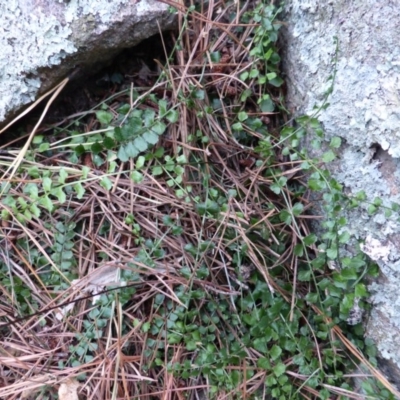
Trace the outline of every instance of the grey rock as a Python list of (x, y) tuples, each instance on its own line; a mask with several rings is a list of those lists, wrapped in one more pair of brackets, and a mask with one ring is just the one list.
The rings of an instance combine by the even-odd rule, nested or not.
[(82, 74), (88, 74), (102, 64), (110, 60), (123, 49), (130, 47), (151, 36), (165, 30), (172, 29), (176, 23), (176, 14), (170, 12), (167, 4), (154, 0), (73, 0), (67, 1), (57, 0), (9, 0), (0, 2), (0, 125), (26, 105), (32, 102), (41, 94), (45, 92), (71, 73), (78, 65)]
[[(322, 103), (324, 95), (330, 84), (329, 77), (334, 71), (335, 46), (334, 37), (338, 37), (337, 73), (333, 91), (329, 99), (330, 106), (321, 112), (319, 119), (322, 123), (327, 139), (337, 136), (343, 138), (339, 161), (332, 166), (332, 173), (343, 185), (349, 195), (364, 189), (370, 202), (376, 197), (381, 198), (385, 206), (390, 206), (392, 201), (400, 202), (400, 45), (398, 39), (400, 31), (400, 15), (397, 1), (388, 0), (377, 2), (373, 0), (287, 0), (285, 7), (284, 17), (286, 24), (282, 30), (284, 46), (283, 66), (287, 75), (289, 108), (297, 115), (313, 113), (313, 107)], [(380, 266), (381, 278), (370, 285), (373, 308), (367, 327), (367, 336), (375, 341), (384, 370), (400, 387), (400, 352), (397, 340), (400, 336), (400, 226), (397, 215), (387, 218), (382, 211), (370, 217), (364, 208), (347, 212), (349, 230), (357, 240), (366, 240), (364, 251)]]

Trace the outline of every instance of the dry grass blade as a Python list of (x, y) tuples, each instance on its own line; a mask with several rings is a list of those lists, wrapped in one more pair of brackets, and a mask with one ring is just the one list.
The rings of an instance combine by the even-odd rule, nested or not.
[[(4, 128), (0, 131), (0, 135), (2, 133), (23, 116), (30, 111), (46, 97), (53, 93), (46, 106), (42, 114), (37, 123), (30, 134), (25, 144), (18, 154), (18, 155), (1, 177), (1, 181), (4, 181), (8, 173), (9, 175), (9, 180), (12, 180), (16, 171), (24, 159), (26, 153), (31, 143), (36, 132), (44, 118), (50, 106), (58, 95), (68, 82), (70, 80), (67, 78), (62, 81), (62, 82), (39, 98), (36, 102), (29, 107), (21, 114), (12, 121)], [(4, 187), (0, 194), (1, 196), (5, 191)]]

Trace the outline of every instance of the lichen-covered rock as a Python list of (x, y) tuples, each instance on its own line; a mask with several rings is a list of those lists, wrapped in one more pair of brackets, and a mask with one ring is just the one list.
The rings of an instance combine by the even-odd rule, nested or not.
[[(398, 37), (400, 30), (400, 15), (397, 2), (390, 0), (378, 2), (374, 0), (287, 0), (285, 8), (285, 25), (282, 30), (284, 43), (284, 65), (287, 76), (289, 105), (296, 114), (311, 113), (314, 106), (321, 103), (325, 93), (331, 83), (328, 79), (333, 71), (336, 45), (333, 38), (338, 37), (337, 72), (333, 92), (329, 98), (329, 107), (321, 113), (320, 118), (328, 140), (334, 136), (340, 136), (342, 140), (340, 159), (332, 169), (335, 177), (342, 183), (349, 194), (364, 190), (369, 200), (379, 196), (388, 207), (392, 201), (400, 202), (400, 48)], [(376, 341), (381, 358), (388, 361), (384, 364), (386, 372), (400, 385), (400, 350), (396, 338), (400, 337), (400, 225), (396, 216), (386, 217), (383, 211), (371, 216), (364, 210), (356, 210), (348, 214), (350, 232), (357, 238), (366, 240), (364, 251), (377, 262), (381, 270), (381, 278), (371, 285), (373, 308), (367, 327), (367, 335)]]
[(110, 59), (123, 49), (132, 46), (162, 30), (172, 29), (176, 21), (176, 15), (170, 12), (167, 5), (157, 0), (72, 0), (68, 1), (56, 0), (9, 0), (0, 2), (0, 124), (25, 105), (30, 103), (42, 93), (52, 87), (61, 79), (69, 75), (77, 66), (81, 66), (83, 72), (87, 73), (98, 64)]

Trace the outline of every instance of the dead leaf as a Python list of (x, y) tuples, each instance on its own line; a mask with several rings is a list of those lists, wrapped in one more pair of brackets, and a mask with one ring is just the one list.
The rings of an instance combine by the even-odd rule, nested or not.
[[(82, 278), (74, 280), (71, 283), (75, 290), (79, 293), (91, 293), (94, 295), (92, 299), (92, 304), (95, 304), (101, 296), (97, 293), (101, 293), (107, 286), (116, 285), (122, 286), (124, 284), (119, 277), (119, 267), (114, 263), (107, 263), (99, 267), (86, 276)], [(73, 309), (74, 305), (75, 304), (71, 303), (65, 306), (61, 311), (56, 313), (56, 318), (61, 321), (67, 313)]]
[(66, 382), (61, 384), (58, 391), (58, 395), (60, 400), (79, 400), (77, 391), (80, 385), (78, 381), (75, 379), (68, 379)]

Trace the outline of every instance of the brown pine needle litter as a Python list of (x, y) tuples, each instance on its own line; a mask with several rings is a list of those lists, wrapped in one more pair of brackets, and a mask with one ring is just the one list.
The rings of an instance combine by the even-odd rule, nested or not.
[[(208, 1), (189, 5), (166, 2), (178, 12), (180, 29), (162, 36), (163, 55), (152, 61), (138, 56), (122, 62), (108, 77), (107, 84), (89, 95), (89, 105), (54, 123), (45, 118), (57, 113), (50, 106), (70, 80), (65, 79), (0, 132), (11, 133), (0, 149), (1, 190), (0, 273), (0, 397), (6, 399), (73, 398), (102, 399), (388, 399), (400, 395), (374, 365), (374, 355), (362, 353), (362, 335), (346, 325), (338, 294), (330, 296), (335, 275), (327, 262), (315, 268), (312, 262), (323, 256), (310, 230), (310, 222), (319, 218), (308, 212), (312, 206), (302, 157), (294, 157), (280, 131), (290, 125), (284, 106), (284, 91), (279, 75), (279, 56), (275, 45), (280, 24), (273, 2)], [(25, 115), (51, 94), (45, 109), (29, 131)], [(25, 142), (21, 147), (17, 130), (11, 131), (19, 120)]]

